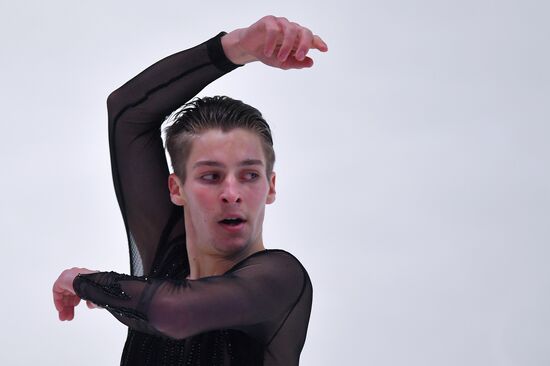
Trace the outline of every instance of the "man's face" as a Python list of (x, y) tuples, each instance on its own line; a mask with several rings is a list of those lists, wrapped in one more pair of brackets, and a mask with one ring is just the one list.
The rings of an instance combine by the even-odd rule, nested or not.
[[(275, 175), (266, 178), (266, 161), (260, 137), (252, 132), (244, 129), (236, 129), (226, 132), (217, 129), (209, 130), (194, 138), (189, 156), (186, 163), (186, 178), (184, 184), (178, 183), (180, 201), (175, 202), (184, 206), (188, 242), (192, 242), (203, 254), (223, 256), (237, 256), (243, 252), (250, 252), (263, 249), (262, 233), (265, 205), (273, 202), (275, 198)], [(174, 192), (171, 185), (172, 198), (174, 201)]]

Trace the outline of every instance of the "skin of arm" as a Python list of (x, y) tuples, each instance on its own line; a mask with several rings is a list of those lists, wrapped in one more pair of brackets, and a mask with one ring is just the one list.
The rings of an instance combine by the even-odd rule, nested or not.
[[(222, 37), (221, 42), (226, 57), (235, 64), (242, 64), (258, 61), (270, 66), (282, 69), (296, 69), (313, 67), (313, 59), (307, 55), (312, 48), (323, 52), (328, 51), (328, 45), (318, 36), (313, 34), (311, 30), (298, 24), (290, 21), (283, 17), (265, 16), (250, 26), (234, 30)], [(94, 273), (98, 271), (74, 267), (63, 271), (54, 283), (52, 291), (54, 303), (60, 320), (72, 320), (74, 316), (74, 309), (82, 300), (77, 296), (73, 287), (74, 278), (79, 274), (85, 274)], [(87, 302), (88, 307), (92, 308), (96, 307), (92, 302)]]

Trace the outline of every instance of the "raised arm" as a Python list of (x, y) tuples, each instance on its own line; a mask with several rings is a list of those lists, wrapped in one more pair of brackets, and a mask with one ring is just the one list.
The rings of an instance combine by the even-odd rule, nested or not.
[[(155, 270), (153, 262), (159, 246), (184, 237), (182, 211), (170, 202), (167, 187), (168, 170), (159, 129), (165, 117), (194, 96), (209, 83), (241, 64), (259, 60), (268, 65), (285, 69), (311, 67), (314, 61), (306, 55), (312, 47), (326, 52), (326, 44), (308, 29), (285, 19), (267, 16), (247, 28), (238, 29), (222, 37), (218, 36), (194, 48), (175, 54), (156, 63), (112, 93), (108, 99), (109, 123), (109, 135), (113, 177), (116, 193), (126, 227), (132, 260), (132, 274), (149, 274)], [(185, 255), (184, 250), (180, 250), (181, 256)]]
[[(220, 40), (221, 34), (208, 41), (191, 49), (175, 54), (160, 61), (148, 68), (115, 91), (108, 97), (109, 135), (113, 179), (117, 197), (126, 227), (132, 261), (132, 274), (150, 274), (154, 271), (153, 264), (159, 245), (166, 245), (177, 240), (184, 243), (184, 228), (181, 208), (173, 205), (170, 200), (167, 187), (167, 182), (169, 173), (161, 137), (160, 126), (168, 115), (194, 96), (209, 83), (236, 67), (224, 55)], [(184, 249), (179, 251), (183, 261), (186, 253)]]

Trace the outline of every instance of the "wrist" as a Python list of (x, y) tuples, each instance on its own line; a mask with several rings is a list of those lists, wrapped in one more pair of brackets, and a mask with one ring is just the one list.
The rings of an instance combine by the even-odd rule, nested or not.
[(233, 63), (239, 65), (243, 65), (257, 60), (255, 57), (249, 54), (240, 47), (240, 33), (245, 29), (237, 29), (223, 36), (221, 39), (223, 50), (227, 58)]

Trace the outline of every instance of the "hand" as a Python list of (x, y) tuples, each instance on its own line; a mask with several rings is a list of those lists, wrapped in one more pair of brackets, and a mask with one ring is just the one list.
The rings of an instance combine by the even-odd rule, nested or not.
[[(60, 320), (72, 320), (74, 317), (74, 308), (79, 304), (81, 299), (77, 296), (74, 290), (73, 285), (74, 278), (79, 274), (85, 274), (98, 272), (82, 268), (72, 268), (63, 271), (53, 285), (53, 296), (54, 304), (58, 313)], [(88, 301), (87, 304), (89, 308), (97, 307), (96, 305)]]
[(285, 18), (270, 16), (266, 16), (249, 27), (235, 30), (222, 37), (222, 46), (227, 57), (235, 64), (242, 64), (259, 60), (265, 64), (283, 69), (312, 67), (314, 61), (306, 55), (310, 49), (316, 49), (322, 52), (328, 51), (328, 46), (319, 36), (315, 35), (307, 28), (289, 21)]

